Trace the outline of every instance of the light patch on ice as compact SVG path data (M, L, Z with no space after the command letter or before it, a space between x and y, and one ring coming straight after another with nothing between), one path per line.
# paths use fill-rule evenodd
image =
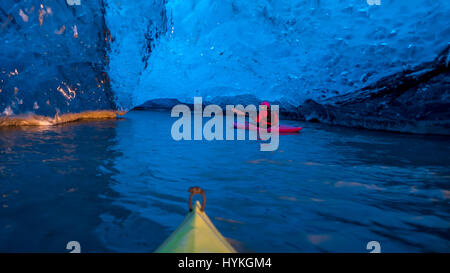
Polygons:
M3 112L4 115L8 116L13 115L13 111L10 106L9 106L5 108Z
M78 37L78 32L77 27L75 24L72 28L73 32L73 36L76 40Z
M25 14L21 8L19 11L19 14L24 22L28 22L29 18L28 15Z
M39 18L40 26L44 25L43 24L44 16L46 12L44 9L43 4L41 4L41 8L39 10Z
M76 91L69 86L65 83L63 82L62 84L66 87L67 91L66 91L60 86L57 87L57 91L61 93L66 99L71 100L75 98L76 96Z
M8 74L10 75L8 76L15 76L19 74L18 70L16 69Z
M58 35L62 34L65 30L66 26L65 28L65 25L62 25L60 29L56 31L55 30L55 34L59 34Z

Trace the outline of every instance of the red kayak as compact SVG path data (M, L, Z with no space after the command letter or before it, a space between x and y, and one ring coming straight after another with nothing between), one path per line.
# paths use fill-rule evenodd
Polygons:
M296 133L303 129L301 128L303 127L295 127L287 125L279 125L278 130L279 133ZM256 125L248 123L249 122L243 123L245 124L235 122L234 124L234 128L238 129L253 130L257 131L258 129L258 127ZM269 127L268 132L270 132L276 129L270 128Z

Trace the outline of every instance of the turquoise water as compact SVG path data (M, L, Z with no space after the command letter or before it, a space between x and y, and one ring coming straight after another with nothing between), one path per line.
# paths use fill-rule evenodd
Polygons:
M305 127L300 134L280 136L280 148L273 152L261 152L259 141L174 141L169 133L174 119L164 112L130 112L124 120L88 121L52 127L0 128L0 251L67 252L66 245L68 241L79 241L82 252L153 252L183 220L187 210L188 187L199 186L205 189L207 198L206 211L216 226L240 251L257 252L366 252L366 244L370 241L379 241L382 252L450 252L450 213L449 209L450 187L450 138L444 137L386 133L287 121L283 123Z

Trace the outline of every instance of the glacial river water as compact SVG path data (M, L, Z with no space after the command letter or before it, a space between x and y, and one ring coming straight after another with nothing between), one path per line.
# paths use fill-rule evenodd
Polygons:
M282 123L304 126L300 134L280 136L279 150L261 153L259 141L173 141L170 131L174 119L164 112L130 112L121 120L86 121L56 126L0 128L0 251L67 252L66 245L68 241L79 241L82 252L153 252L182 221L187 212L188 187L199 186L205 189L207 198L206 211L216 226L238 250L249 252L368 252L365 247L369 241L379 241L382 252L450 252L450 138L378 132L289 121Z

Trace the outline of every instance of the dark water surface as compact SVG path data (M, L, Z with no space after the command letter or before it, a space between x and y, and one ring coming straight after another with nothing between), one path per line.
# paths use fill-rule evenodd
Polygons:
M291 122L284 123L306 127L300 134L280 136L280 148L274 152L261 152L258 141L173 141L170 134L173 119L167 113L147 112L128 113L125 120L91 121L52 127L0 128L0 251L46 251L67 252L66 245L69 241L80 241L82 252L153 252L182 221L187 211L188 187L198 185L207 191L206 211L219 230L242 251L263 252L366 252L366 243L374 240L380 242L382 252L397 252L450 251L450 138L387 133Z

